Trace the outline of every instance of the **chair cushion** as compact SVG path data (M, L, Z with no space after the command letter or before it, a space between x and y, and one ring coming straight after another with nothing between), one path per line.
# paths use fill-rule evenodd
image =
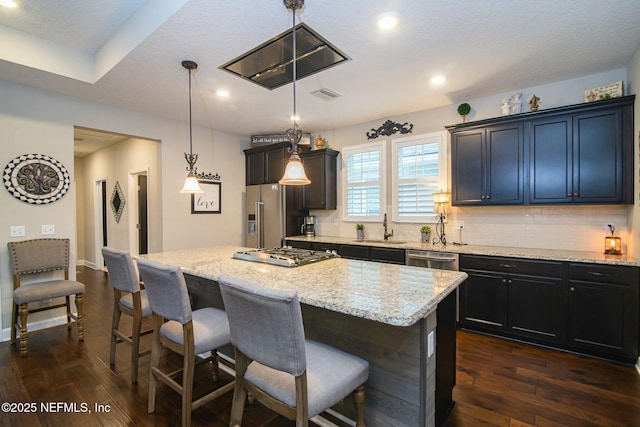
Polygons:
M140 290L142 315L143 317L150 316L152 313L146 292L146 290ZM119 304L133 311L133 295L129 293L122 295L119 301Z
M192 316L194 335L194 341L195 353L198 354L216 349L230 342L230 332L229 325L226 314L223 310L208 307L193 311ZM168 339L180 345L184 345L183 330L182 324L176 321L167 321L160 327L160 333Z
M306 339L307 373L308 406L310 418L322 412L337 403L365 382L368 377L369 365L367 361L358 357L329 346ZM295 408L295 378L290 374L273 369L254 361L248 367L244 378L278 400L290 406Z
M13 295L14 303L19 304L29 303L43 300L53 298L75 294L81 294L85 292L85 284L71 280L52 280L23 285L14 290Z

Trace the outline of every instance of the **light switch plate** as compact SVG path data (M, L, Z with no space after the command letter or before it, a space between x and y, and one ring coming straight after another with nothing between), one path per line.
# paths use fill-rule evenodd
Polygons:
M10 237L23 237L26 235L26 231L25 226L10 226Z
M456 220L455 223L455 229L460 230L460 229L464 229L464 221L458 220Z
M50 224L48 225L41 225L41 235L55 235L55 225Z

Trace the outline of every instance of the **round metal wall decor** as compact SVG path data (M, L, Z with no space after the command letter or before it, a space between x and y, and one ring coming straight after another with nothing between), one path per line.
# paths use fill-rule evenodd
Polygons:
M8 163L4 170L3 177L4 185L12 196L26 203L39 205L55 202L64 196L70 187L70 176L64 165L52 157L41 154L26 154L17 157Z

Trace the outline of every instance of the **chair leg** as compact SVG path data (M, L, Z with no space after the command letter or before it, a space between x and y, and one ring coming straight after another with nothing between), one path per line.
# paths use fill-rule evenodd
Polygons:
M83 294L76 294L75 299L76 306L77 310L77 328L79 341L84 341L84 330L83 307Z
M20 350L21 356L25 357L28 356L28 335L27 328L28 308L28 304L21 304L19 308L20 324Z
M212 362L212 379L214 383L218 382L219 380L219 366L217 356L217 351L212 349L211 353L212 359L211 364Z
M161 348L161 344L159 338L159 330L163 320L158 316L154 314L153 317L153 333L151 353L150 364L150 371L148 395L148 413L153 413L155 409L155 400L157 381L154 371L158 367L159 363Z
M142 319L141 312L135 311L133 318L132 326L131 351L131 383L137 383L138 373L138 364L140 341L140 336Z
M115 301L113 314L112 319L112 328L110 350L110 364L111 366L115 365L116 346L118 337L116 333L118 329L121 316L121 312L119 308L118 301Z
M11 333L11 344L14 344L16 341L16 326L18 315L17 304L13 303L12 312Z
M354 401L356 409L356 427L365 427L364 420L364 415L365 393L365 389L364 385L359 386L353 393Z
M183 360L183 373L182 396L182 427L190 427L191 423L192 402L193 390L193 383L195 359L195 355L193 351L193 347L185 344L185 352Z
M234 349L236 365L236 375L235 384L230 417L230 427L241 427L242 423L243 413L247 394L244 385L244 377L248 364L248 358L238 350Z
M66 307L67 323L70 323L72 319L71 314L71 310L70 297L67 295L66 297L65 295ZM69 325L68 328L69 332L71 329L71 325Z

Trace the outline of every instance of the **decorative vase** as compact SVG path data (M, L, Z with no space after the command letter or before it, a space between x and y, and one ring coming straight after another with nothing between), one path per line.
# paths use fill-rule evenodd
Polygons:
M421 233L421 242L424 243L429 243L430 239L430 233L422 232Z
M522 93L517 93L512 96L511 101L511 110L512 114L517 114L521 113L522 109L522 103L520 99L522 95Z
M359 240L363 240L364 238L364 230L362 229L357 229L357 239Z
M510 106L511 99L509 98L504 98L506 99L502 99L502 103L501 110L503 116L509 115L511 111L511 104Z

